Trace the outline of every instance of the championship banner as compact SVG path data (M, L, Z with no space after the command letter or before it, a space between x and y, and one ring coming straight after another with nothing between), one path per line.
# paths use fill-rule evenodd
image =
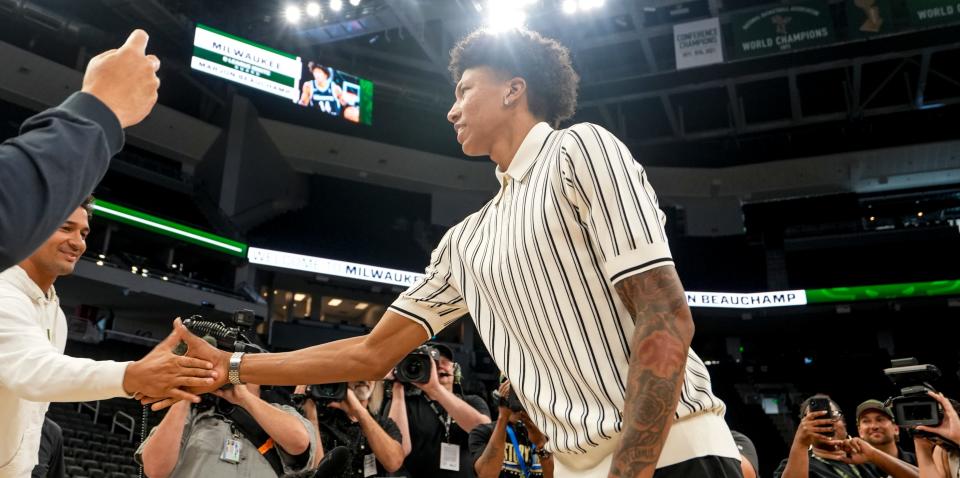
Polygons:
M295 101L300 97L299 83L302 67L301 59L297 56L243 39L201 24L196 27L191 68L201 71Z
M872 35L889 33L893 31L894 21L891 6L891 0L846 0L846 5L848 24L848 30L850 38L864 38Z
M910 14L911 24L915 26L930 26L958 22L960 22L960 1L956 0L907 0L907 8Z
M678 70L723 62L723 54L719 18L716 17L688 23L675 24L673 28L675 47L676 66Z
M834 39L832 20L826 1L819 0L790 5L771 7L733 16L732 25L735 55L739 57L750 57L787 51L819 45L832 43Z

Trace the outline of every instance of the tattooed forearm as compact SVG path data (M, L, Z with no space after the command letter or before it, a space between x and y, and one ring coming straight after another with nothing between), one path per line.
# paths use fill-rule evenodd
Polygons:
M674 267L665 266L622 280L616 287L618 294L634 320L636 329L632 338L624 414L624 432L610 471L610 477L649 477L653 474L676 410L682 384L687 354L694 328L683 289Z

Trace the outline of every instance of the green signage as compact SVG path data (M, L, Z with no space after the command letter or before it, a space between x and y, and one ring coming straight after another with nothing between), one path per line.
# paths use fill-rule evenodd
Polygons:
M830 43L834 40L833 24L827 1L813 1L766 8L736 15L732 19L734 50L737 57L749 57L775 53Z
M940 281L891 284L867 286L818 289L806 289L807 303L847 302L884 299L909 298L954 295L960 295L960 280L946 280Z
M94 210L99 215L143 229L154 232L239 257L246 257L248 245L154 216L105 201L97 199L94 205Z
M873 35L893 32L894 23L890 0L846 0L846 5L848 24L848 30L850 38L861 38Z
M911 24L917 26L927 26L944 24L949 23L960 22L960 3L956 0L907 0L907 8L910 14L911 20Z

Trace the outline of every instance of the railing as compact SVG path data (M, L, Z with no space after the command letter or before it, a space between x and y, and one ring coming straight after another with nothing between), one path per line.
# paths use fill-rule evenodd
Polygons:
M116 411L113 416L111 427L111 433L115 433L115 429L119 428L126 431L128 434L128 442L132 442L136 425L135 419L131 416L122 411ZM129 425L125 424L129 421Z

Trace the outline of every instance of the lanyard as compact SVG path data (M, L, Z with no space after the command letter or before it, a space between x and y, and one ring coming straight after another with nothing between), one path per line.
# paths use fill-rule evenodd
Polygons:
M436 416L445 429L444 442L446 443L450 443L450 427L452 420L449 414L444 411L443 412L439 409L434 401L428 401L431 408L434 412Z
M507 424L507 432L515 450L519 466L524 477L528 478L532 472L532 470L528 471L526 467L526 464L520 449L516 435L511 425ZM535 445L533 445L533 446L535 450Z
M826 465L830 467L842 478L851 478L851 476L846 473L839 467L834 464L827 461L811 452L811 456L815 459ZM862 476L855 466L848 468L855 474L857 478L862 478Z

